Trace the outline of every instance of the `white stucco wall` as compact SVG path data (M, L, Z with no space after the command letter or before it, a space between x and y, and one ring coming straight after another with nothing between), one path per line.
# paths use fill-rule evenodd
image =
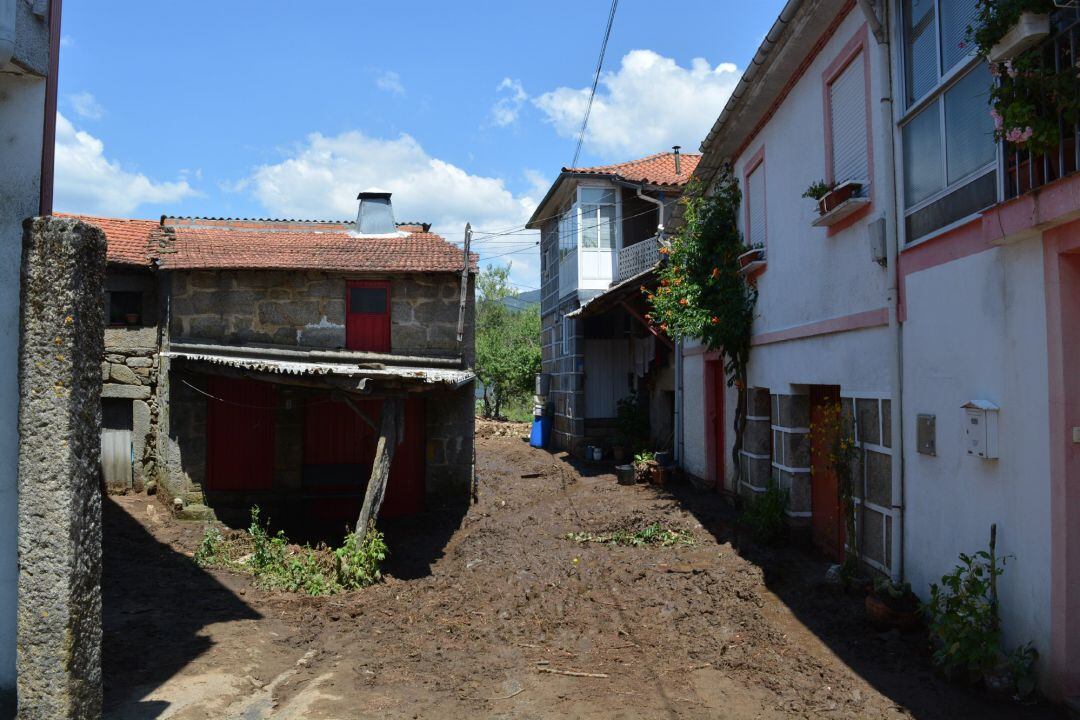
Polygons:
M707 425L704 385L704 355L699 354L684 357L683 364L684 385L683 408L684 415L683 430L683 453L682 466L684 470L700 478L708 478L708 466L705 436Z
M998 524L998 553L1012 556L999 583L1005 646L1010 648L1032 640L1044 659L1048 657L1050 626L1050 522L1049 413L1044 282L1041 240L1035 239L1016 245L986 251L907 276L907 321L904 325L904 393L906 530L904 540L905 572L916 592L925 597L929 586L958 563L958 553L970 553L987 548L991 523ZM987 460L965 454L961 405L972 399L986 399L1000 405L999 426L1000 460ZM922 413L936 415L936 457L919 454L916 448L916 415Z
M17 422L18 400L17 358L19 338L19 277L21 256L22 220L38 214L45 83L43 79L0 74L0 127L4 127L4 140L0 145L0 240L0 691L13 687L15 682L15 624L17 604L17 463L18 441Z

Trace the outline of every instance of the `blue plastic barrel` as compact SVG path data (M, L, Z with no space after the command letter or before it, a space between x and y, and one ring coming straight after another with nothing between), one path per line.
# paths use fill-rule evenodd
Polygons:
M531 429L530 440L530 446L538 448L542 448L546 446L549 437L551 424L551 419L546 416L535 416Z

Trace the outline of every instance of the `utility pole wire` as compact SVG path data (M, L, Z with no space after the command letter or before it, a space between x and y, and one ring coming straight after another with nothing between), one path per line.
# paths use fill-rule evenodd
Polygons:
M578 161L599 79L616 11L618 0L612 0L605 32L596 67L592 86L573 159L570 167L577 167Z

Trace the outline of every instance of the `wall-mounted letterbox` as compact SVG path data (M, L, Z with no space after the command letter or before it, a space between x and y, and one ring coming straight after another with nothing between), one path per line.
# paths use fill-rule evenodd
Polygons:
M962 406L965 447L967 454L987 459L998 459L998 406L991 402L984 400L972 400Z

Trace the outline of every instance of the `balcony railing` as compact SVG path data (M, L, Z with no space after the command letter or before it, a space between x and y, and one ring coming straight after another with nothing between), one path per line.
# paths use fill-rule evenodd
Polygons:
M659 260L659 245L655 237L652 237L620 249L618 256L618 265L615 282L619 282L639 274L653 267Z
M1003 141L1000 157L1002 194L1004 200L1011 199L1076 172L1080 164L1080 125L1065 123L1064 118L1058 118L1059 141L1056 149L1044 155L1036 155ZM1046 67L1058 71L1071 67L1080 72L1080 8L1067 8L1056 11L1052 16L1052 33L1039 49Z

